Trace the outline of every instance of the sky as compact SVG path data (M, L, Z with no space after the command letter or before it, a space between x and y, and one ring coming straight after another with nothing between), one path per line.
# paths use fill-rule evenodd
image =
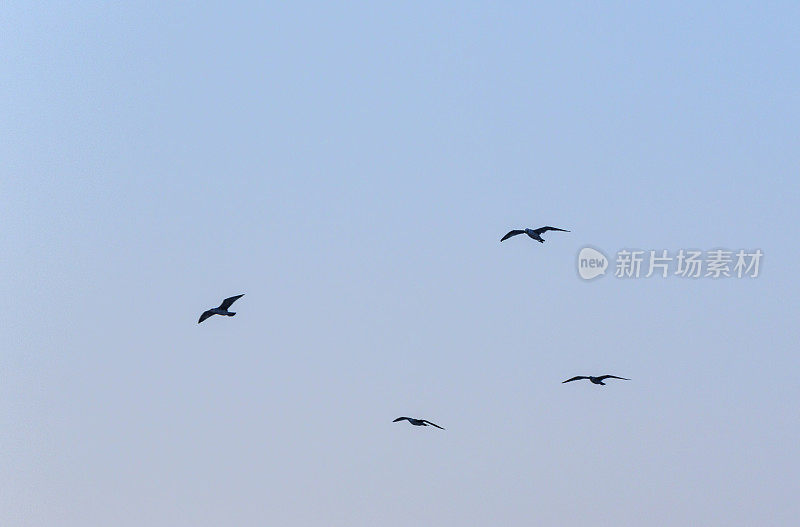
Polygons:
M800 5L792 2L664 2L657 6L618 2L354 2L271 3L7 2L0 9L0 243L0 291L5 299L0 352L0 524L7 526L365 526L792 525L800 514L800 355L798 349L800 158ZM617 250L759 249L764 253L758 278L618 279L612 273L586 282L576 272L577 253L588 245L613 258ZM559 226L542 245L523 236L498 243L509 228ZM240 292L233 318L214 317L198 325L199 313ZM600 385L560 382L572 376L607 373L632 379ZM430 419L447 431L391 422L403 415Z

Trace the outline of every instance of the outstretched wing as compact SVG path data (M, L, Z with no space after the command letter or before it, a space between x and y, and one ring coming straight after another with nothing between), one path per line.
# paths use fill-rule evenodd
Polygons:
M422 420L423 422L440 429L445 430L444 428L437 425L436 424L426 420Z
M565 383L577 380L589 379L589 377L585 376L576 376L574 377L569 379L562 382L563 383Z
M500 241L504 241L509 238L517 235L522 234L526 231L523 230L512 230L502 237Z
M233 303L244 295L245 294L240 294L242 295L239 295L227 298L223 301L219 307L219 308L224 310L228 310Z
M198 321L198 324L202 322L213 315L214 313L211 311L213 310L207 310L201 315Z
M603 375L598 378L602 381L608 378L613 378L623 380L631 380L629 379L620 377L612 375Z
M571 232L569 231L564 229L552 227L553 226L546 226L535 229L534 232L541 235L543 233L548 231L552 231Z
M395 419L394 418L393 422L398 422L403 420L407 420L409 421L412 419L408 417L399 417Z

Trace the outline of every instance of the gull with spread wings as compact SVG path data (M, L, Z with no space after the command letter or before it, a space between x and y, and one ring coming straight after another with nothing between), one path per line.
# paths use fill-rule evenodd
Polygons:
M237 313L228 311L228 310L233 303L245 294L241 294L239 295L227 298L221 303L219 307L213 308L206 311L201 315L198 321L198 324L202 322L213 315L233 316Z
M598 377L592 376L576 376L562 382L563 383L571 382L571 381L588 379L591 383L599 385L605 385L604 380L610 378L625 380L631 380L629 379L620 377L612 375L603 375Z
M553 231L570 232L570 231L550 226L546 226L535 229L528 229L530 228L512 230L502 237L500 241L504 241L507 239L520 234L527 234L531 238L541 243L545 241L541 236L542 233L549 231Z
M407 420L411 424L415 426L426 426L430 425L440 429L445 430L445 429L429 421L422 419L418 419L407 417L399 417L395 419L394 418L393 422L398 422L403 420Z

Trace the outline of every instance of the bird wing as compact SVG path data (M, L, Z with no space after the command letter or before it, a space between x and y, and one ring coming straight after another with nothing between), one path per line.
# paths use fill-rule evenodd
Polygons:
M535 233L540 234L541 234L548 231L554 231L571 232L569 231L564 229L552 227L553 226L545 226L534 230Z
M631 380L629 379L620 377L612 375L604 375L599 377L600 380L604 380L608 378L612 378L624 380Z
M393 422L398 422L403 420L407 420L409 421L412 419L408 417L399 417L395 419L394 418Z
M198 324L202 322L213 315L214 313L211 311L213 310L207 310L201 315L198 321Z
M517 235L522 234L526 231L523 230L512 230L502 237L500 241L504 241L509 238Z
M563 383L571 382L572 381L585 379L589 379L589 377L585 376L576 376L574 377L569 379L562 382Z
M228 310L233 303L244 295L245 294L240 294L242 295L239 295L227 298L223 301L219 307L219 308L224 310Z
M433 426L440 429L445 430L444 428L437 425L436 424L426 420L422 420L423 422Z

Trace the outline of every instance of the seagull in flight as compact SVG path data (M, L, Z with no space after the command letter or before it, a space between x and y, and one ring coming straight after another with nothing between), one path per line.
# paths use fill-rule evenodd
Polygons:
M543 244L545 240L541 237L542 232L553 231L570 232L571 231L550 226L545 226L537 229L528 229L530 228L513 230L509 231L506 235L501 238L501 242L507 239L520 234L527 234L531 238Z
M445 429L429 421L422 419L418 419L407 417L399 417L395 419L394 418L393 422L398 422L403 420L407 420L410 423L415 426L426 426L430 425L440 429L445 430Z
M589 379L591 383L599 385L605 385L604 380L610 378L625 380L631 380L629 379L620 377L612 375L603 375L598 377L590 376L576 376L562 382L565 383L577 380Z
M201 323L208 318L214 315L234 316L237 313L228 311L228 310L233 303L245 294L241 294L231 297L227 298L221 303L219 307L213 308L203 312L198 321L198 324Z

